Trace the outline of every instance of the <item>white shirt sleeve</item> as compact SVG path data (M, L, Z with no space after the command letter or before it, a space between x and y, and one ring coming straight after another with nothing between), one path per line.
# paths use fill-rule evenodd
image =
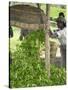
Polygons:
M61 37L61 33L60 32L56 32L59 39Z

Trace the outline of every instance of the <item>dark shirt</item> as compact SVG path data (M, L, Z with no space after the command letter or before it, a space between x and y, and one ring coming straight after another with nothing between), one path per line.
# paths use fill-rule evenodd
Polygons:
M9 38L13 37L13 31L11 27L9 27Z

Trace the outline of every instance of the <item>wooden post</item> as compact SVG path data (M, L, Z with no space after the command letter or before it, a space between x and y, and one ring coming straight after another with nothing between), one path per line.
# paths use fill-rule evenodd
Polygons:
M46 22L46 26L44 27L45 31L45 67L47 71L48 76L50 79L50 49L49 36L49 18L50 6L49 4L46 4L46 18L47 18Z

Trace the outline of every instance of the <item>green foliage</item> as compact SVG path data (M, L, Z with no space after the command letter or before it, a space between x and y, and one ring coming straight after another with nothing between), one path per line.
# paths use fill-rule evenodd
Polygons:
M64 68L59 68L55 66L51 66L51 77L52 85L62 85L66 84L66 73Z
M39 49L42 43L43 41L44 43L44 31L42 30L39 30L31 32L22 42L21 45L17 46L16 50L13 54L13 60L11 65L10 66L10 86L13 87L27 87L36 86L40 86L55 85L61 85L65 84L66 78L65 70L62 68L60 69L54 66L51 67L51 75L50 79L48 78L47 71L45 69L45 64L39 56Z
M65 14L66 17L66 6L64 5L52 5L54 4L50 5L50 17L55 18L57 18L59 13L62 12ZM46 5L44 4L45 5L41 5L41 9L45 12L46 12ZM63 7L65 8L62 8Z

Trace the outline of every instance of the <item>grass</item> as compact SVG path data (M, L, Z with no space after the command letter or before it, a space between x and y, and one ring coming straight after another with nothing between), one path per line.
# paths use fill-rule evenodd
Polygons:
M47 72L45 68L45 63L41 60L43 59L39 58L39 45L41 45L44 39L44 35L43 37L44 33L40 30L36 32L33 32L27 36L21 44L21 45L16 48L16 51L12 54L13 56L12 64L10 66L10 87L12 88L27 87L31 87L44 86L59 85L64 85L66 82L66 75L65 70L64 68L60 68L54 67L53 66L49 69L51 69L51 75L49 80ZM38 43L40 44L35 43L36 39L42 42Z
M13 27L12 26L14 35L11 39L10 37L10 48L11 52L14 52L16 50L16 46L21 44L21 41L19 39L20 33L20 29L18 28ZM51 39L50 37L50 41L59 42L55 39ZM54 30L56 28L52 27L50 28Z
M12 55L13 59L13 62L10 67L11 72L10 75L10 86L13 87L25 87L36 86L40 86L55 85L64 85L66 81L66 77L65 77L66 75L65 70L61 68L61 69L54 67L51 68L51 79L49 80L47 76L46 71L45 71L43 63L42 64L40 59L40 62L38 61L36 57L34 57L34 54L36 54L35 52L32 57L31 54L29 57L25 54L27 51L25 47L25 52L26 51L24 54L22 50L23 50L22 47L17 49L18 50L14 53L13 53L16 49L16 46L20 44L21 42L19 39L20 33L20 29L15 27L13 27L13 31L14 35L13 38L10 39L10 46L11 52L13 56ZM60 9L55 7L51 7L50 16L55 17L57 17L58 14L61 10ZM55 29L56 27L52 22L51 25L51 29ZM49 40L53 41L57 42L56 41L55 39L51 39ZM34 52L32 52L33 48L32 50L30 49L32 53ZM28 47L28 44L27 45Z

